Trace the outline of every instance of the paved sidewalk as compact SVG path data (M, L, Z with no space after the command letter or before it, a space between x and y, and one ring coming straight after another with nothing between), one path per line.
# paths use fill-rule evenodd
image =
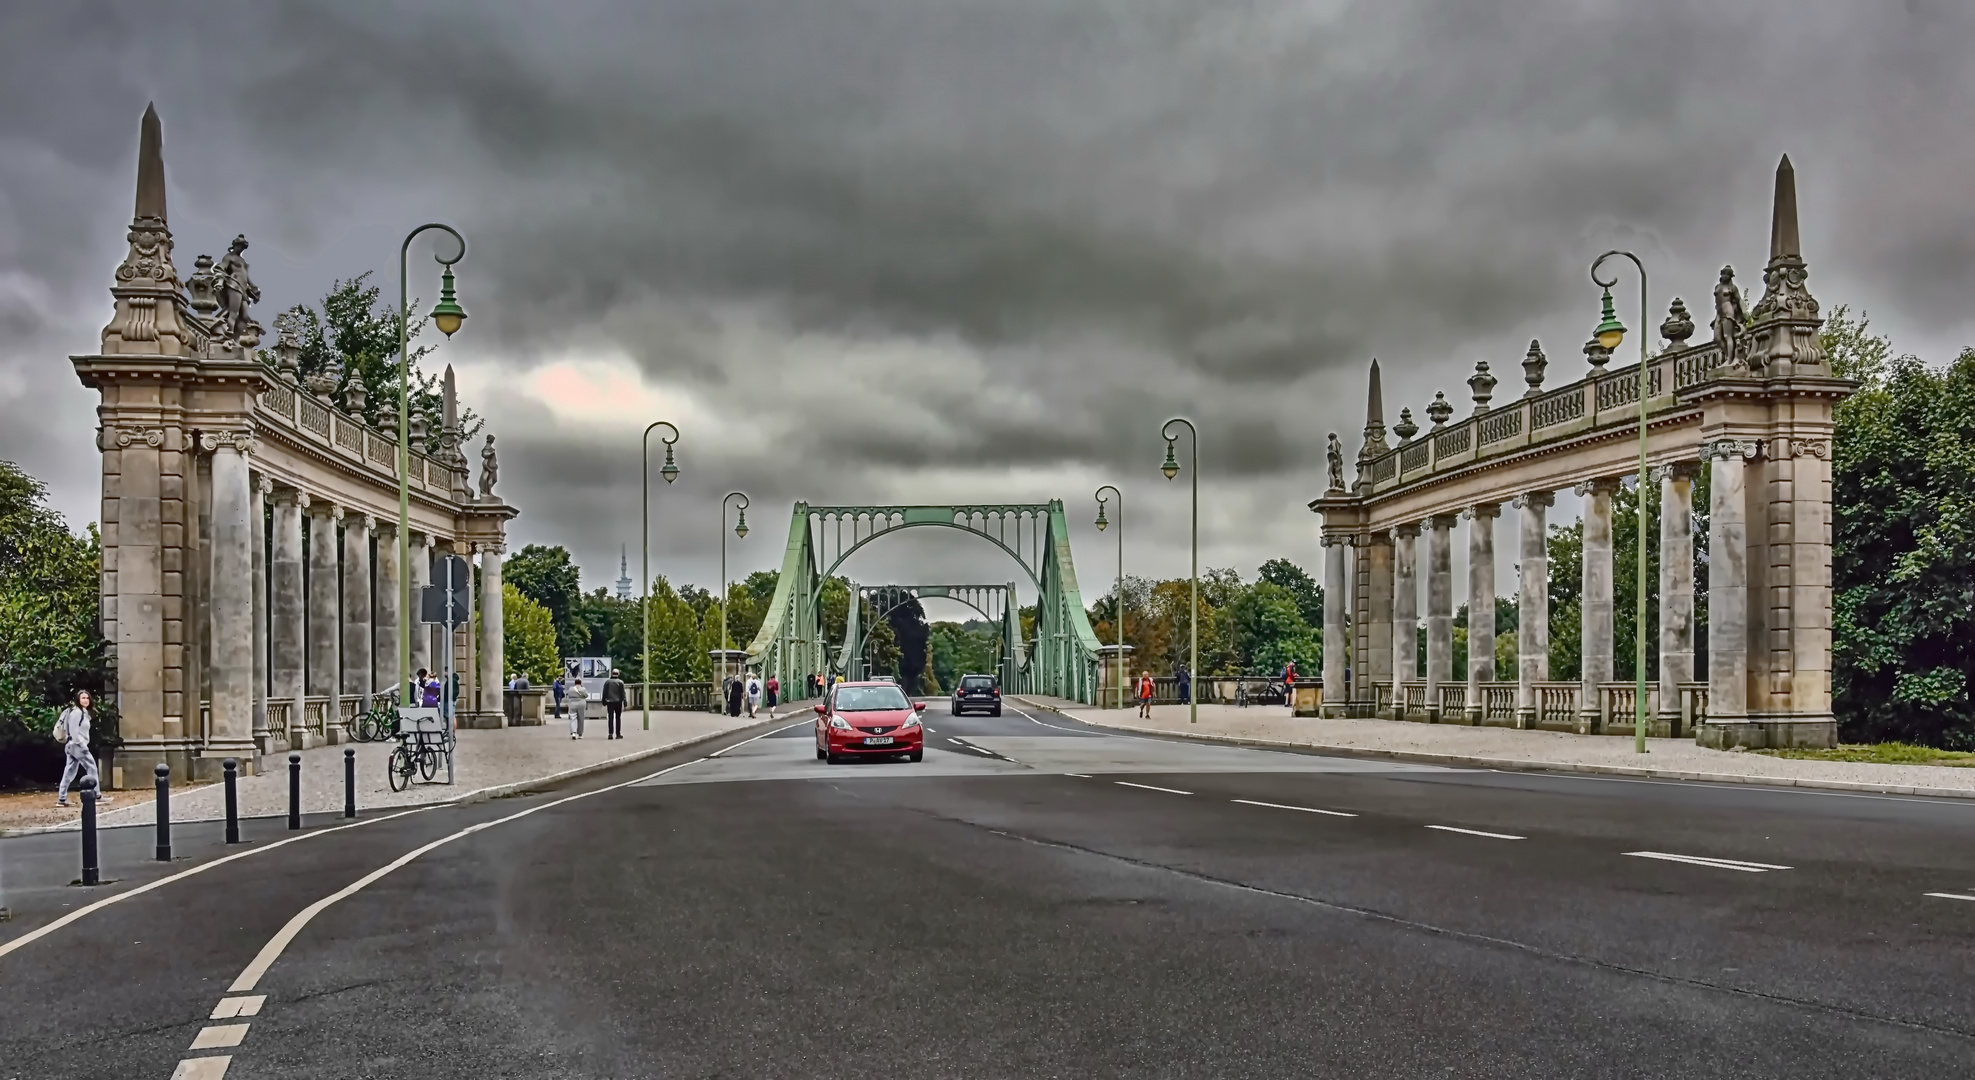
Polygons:
M356 750L358 812L381 808L442 802L471 795L487 798L506 786L545 782L571 770L594 770L616 760L651 756L682 743L713 737L768 720L765 711L755 720L698 712L653 711L648 732L635 711L625 714L623 740L605 740L601 710L593 710L583 740L570 739L566 719L534 727L459 731L455 784L413 782L403 793L389 790L386 763L395 743L360 743L320 747L302 753L302 798L304 813L340 812L344 804L344 750ZM241 777L238 787L242 817L285 815L287 811L287 763L285 754L269 757L264 775ZM171 790L171 816L174 821L215 820L224 817L224 785L213 783ZM20 832L79 827L79 797L72 792L69 810L55 810L51 795L44 805L0 818L0 830ZM113 792L114 804L98 814L102 827L155 823L155 799L150 788ZM785 721L800 719L794 712L783 710ZM443 763L436 780L444 781Z
M1648 739L1649 755L1637 755L1632 738L1382 720L1293 718L1285 706L1200 705L1198 725L1190 725L1185 705L1154 706L1151 720L1139 719L1135 710L1098 709L1062 699L1025 695L1015 698L1090 724L1123 730L1173 734L1215 740L1301 747L1436 764L1728 782L1852 791L1975 798L1975 768L1786 759L1755 753L1711 750L1686 739Z

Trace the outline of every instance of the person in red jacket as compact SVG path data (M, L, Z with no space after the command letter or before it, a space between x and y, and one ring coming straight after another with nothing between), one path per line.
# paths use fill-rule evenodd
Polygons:
M1154 684L1149 672L1142 670L1138 690L1139 710L1138 717L1151 719L1151 709L1154 693Z
M1294 696L1296 677L1295 661L1291 660L1286 664L1283 675L1283 679L1285 698L1285 704L1289 706L1293 716L1295 708L1295 700Z

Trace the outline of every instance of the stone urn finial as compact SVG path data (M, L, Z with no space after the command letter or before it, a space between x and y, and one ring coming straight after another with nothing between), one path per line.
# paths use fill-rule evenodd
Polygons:
M1522 362L1527 389L1524 397L1535 397L1540 395L1542 384L1547 366L1547 359L1537 339L1532 339L1527 353Z
M1473 375L1467 380L1475 406L1473 415L1480 415L1488 411L1493 389L1499 381L1492 375L1487 361L1478 361Z
M1393 431L1400 439L1402 444L1411 440L1420 431L1419 427L1412 417L1410 408L1402 408L1398 423L1394 425Z
M1694 333L1695 325L1682 299L1676 296L1671 303L1668 317L1659 328L1663 337L1672 343L1673 349L1684 348L1686 340Z
M408 426L411 450L425 451L429 447L430 426L428 418L422 413L414 413L409 417Z
M362 414L367 402L367 387L358 373L352 372L344 391L346 411L354 415Z
M1438 430L1446 424L1454 412L1454 408L1446 399L1443 391L1436 391L1435 398L1426 411L1433 424L1433 430Z
M1611 357L1611 353L1594 338L1586 342L1583 349L1590 367L1588 377L1597 378L1602 376Z

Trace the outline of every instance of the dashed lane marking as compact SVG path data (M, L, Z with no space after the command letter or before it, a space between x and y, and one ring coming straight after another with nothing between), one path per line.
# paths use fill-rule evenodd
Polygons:
M1523 840L1527 837L1516 835L1492 832L1441 825L1426 825L1426 829L1441 831L1478 837L1505 840Z
M219 1049L237 1047L244 1039L248 1032L250 1025L246 1023L221 1025L211 1025L202 1029L195 1038L189 1049L194 1050Z
M1298 811L1323 815L1351 818L1358 816L1357 814L1324 809L1297 806L1243 799L1233 799L1232 802L1247 805Z
M1928 897L1964 901L1975 902L1975 895L1971 895L1937 892L1923 894Z
M1636 851L1622 853L1628 856L1754 873L1792 869L1789 866L1660 852Z
M223 999L215 1006L209 1018L213 1020L257 1016L265 1001L265 995L251 995L253 996L231 997Z
M1115 781L1114 783L1120 786L1124 786L1179 795L1192 795L1193 792L1123 781Z
M171 1080L223 1080L231 1060L229 1055L182 1059L171 1076Z
M1091 778L1088 774L1064 773L1061 775L1078 778Z

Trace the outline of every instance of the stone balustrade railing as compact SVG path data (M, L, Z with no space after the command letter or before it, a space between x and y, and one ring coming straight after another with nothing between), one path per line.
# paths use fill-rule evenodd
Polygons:
M265 428L273 428L288 439L360 469L379 485L396 489L396 433L377 430L278 375L268 373L268 385L258 398L256 421ZM409 456L408 469L411 487L440 499L451 499L454 480L448 469L430 455L414 450Z
M1363 463L1361 478L1370 488L1357 490L1375 496L1436 476L1536 446L1568 440L1597 430L1638 424L1638 364L1601 371L1564 387L1514 400L1462 420L1432 428ZM1673 392L1705 381L1714 366L1717 349L1711 341L1697 346L1671 349L1648 361L1648 416L1680 409Z
M1531 683L1533 715L1526 725L1537 730L1631 735L1636 687L1633 682L1604 682L1596 685L1595 711L1588 713L1580 707L1584 684L1574 681L1544 681ZM1419 679L1399 683L1400 708L1392 708L1392 689L1388 684L1376 687L1379 715L1405 720L1468 723L1465 685L1444 685L1439 688L1440 708L1437 718L1427 712L1427 684ZM1662 713L1658 683L1647 684L1647 713L1654 732L1672 735L1690 733L1707 715L1708 685L1699 681L1680 683L1677 728ZM1506 682L1482 684L1483 705L1480 723L1487 726L1524 726L1519 718L1518 685Z

